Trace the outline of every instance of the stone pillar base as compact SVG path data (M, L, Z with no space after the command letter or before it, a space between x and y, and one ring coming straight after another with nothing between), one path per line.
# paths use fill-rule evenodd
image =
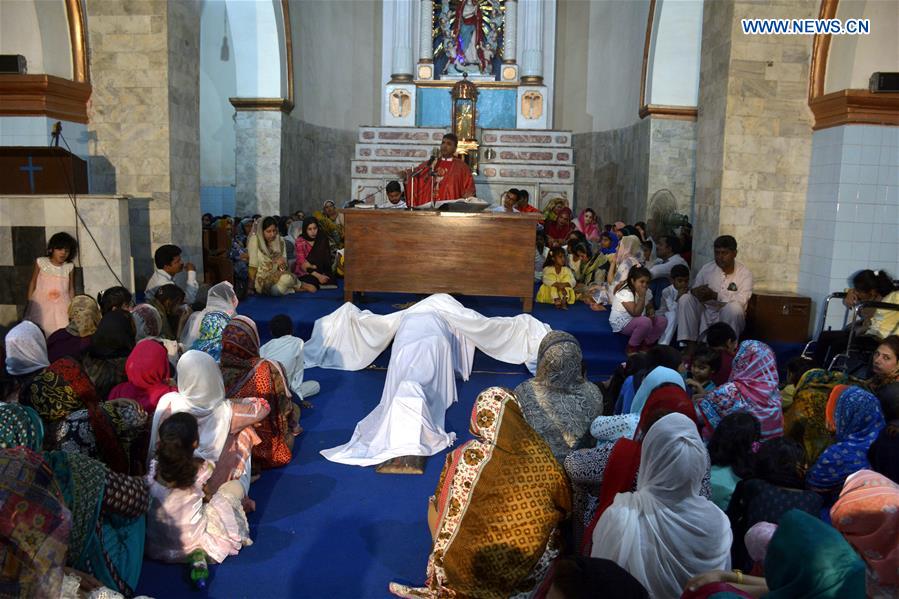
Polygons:
M548 99L548 87L540 85L538 86L519 86L517 97L517 123L516 125L518 129L548 129L547 109Z
M242 216L256 214L265 216L281 214L281 184L282 122L284 115L279 111L247 110L237 110L235 122L236 144L235 168L236 180L236 213Z
M383 120L384 126L394 127L392 126L411 127L415 126L416 106L416 87L414 83L392 83L385 86L385 95Z

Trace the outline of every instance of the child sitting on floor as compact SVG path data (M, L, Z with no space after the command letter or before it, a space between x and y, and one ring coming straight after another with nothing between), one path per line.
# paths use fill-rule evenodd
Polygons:
M303 408L310 409L315 407L306 399L320 392L320 384L315 381L304 381L304 360L303 353L304 341L294 335L293 321L287 314L280 314L273 317L270 322L269 327L272 339L260 347L260 357L279 362L283 367L291 391L297 395Z
M207 577L206 560L219 563L229 556L237 555L242 547L252 544L247 521L242 504L246 494L239 480L233 480L222 484L214 495L208 496L205 487L215 467L213 462L193 457L199 442L197 418L190 413L182 412L169 416L159 427L156 453L147 476L151 498L147 521L146 554L151 558L169 562L188 562L191 566L191 579L198 583Z
M711 379L720 367L721 361L720 355L718 351L712 349L706 345L701 345L696 348L693 354L690 369L690 377L685 380L687 386L691 388L694 399L714 389L716 385Z
M809 358L799 356L789 361L786 366L786 377L785 386L781 389L782 409L787 410L792 404L797 385L802 376L809 370L815 367L815 362Z
M576 282L573 272L566 265L566 257L564 249L556 247L550 250L549 259L552 263L543 269L542 284L538 290L536 301L540 303L553 303L557 309L567 309L568 304L573 304L576 299L574 288Z
M717 322L708 327L703 335L708 346L718 351L721 361L719 370L713 375L712 379L716 386L722 385L728 382L731 373L732 363L739 346L737 335L731 326L726 323L721 322Z
M690 272L688 266L681 264L676 264L671 270L669 277L671 285L663 289L660 310L661 314L666 317L667 323L665 331L659 341L660 344L665 345L671 344L677 325L677 313L678 301L682 295L689 292L689 284Z
M641 266L634 266L628 273L627 279L615 289L609 321L612 331L630 337L626 350L628 355L648 348L656 343L664 331L667 324L666 317L655 314L652 305L652 292L648 288L651 275L647 269Z

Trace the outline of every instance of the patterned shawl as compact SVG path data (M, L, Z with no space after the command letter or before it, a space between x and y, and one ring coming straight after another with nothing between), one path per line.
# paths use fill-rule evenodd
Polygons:
M761 425L762 441L783 435L783 419L776 360L774 353L766 344L753 340L749 340L742 343L734 359L729 382L715 389L702 398L698 404L698 408L708 425L703 432L704 439L708 440L722 419L729 414L740 412L748 412L758 419Z
M899 485L880 474L869 470L862 470L848 477L839 498L831 510L831 519L834 526L856 550L866 562L876 582L882 585L899 586Z
M258 332L255 323L247 317L238 315L233 318L225 328L222 339L221 367L227 398L246 398L257 397L265 399L271 408L268 417L256 426L256 431L263 442L253 447L254 464L258 463L263 469L286 465L292 458L292 452L285 442L294 425L293 405L286 376L279 362L260 358L259 352L260 344Z
M823 452L807 474L806 481L810 487L825 490L840 486L850 474L870 467L867 457L868 450L884 427L885 423L879 400L871 393L859 387L849 387L839 397L836 404L834 418L836 426L836 442Z
M97 404L98 400L94 386L79 362L68 357L57 360L32 380L27 390L27 399L45 422L52 423L64 419L68 414L89 404Z
M37 413L31 407L13 403L0 403L0 448L10 448L24 446L36 451L40 450L43 444L44 430L43 424Z
M493 387L480 392L471 415L470 428L476 438L456 449L448 457L438 484L436 496L438 516L436 538L427 568L427 588L411 589L393 583L390 591L404 597L461 597L504 598L534 588L557 553L557 527L571 510L570 488L565 474L546 443L528 426L513 395L505 389Z
M101 314L100 309L95 299L87 295L76 295L72 300L69 306L68 311L69 323L66 329L70 334L79 337L87 337L93 335L97 328L101 319Z
M828 371L821 369L813 369L806 372L800 379L796 387L793 403L784 413L784 434L802 444L805 449L809 463L814 463L825 449L833 443L834 439L833 431L827 429L825 415L826 405L833 388L838 385L847 384L858 384L855 380L839 371Z
M218 361L220 358L222 346L222 335L231 317L222 312L210 312L205 315L200 324L198 339L193 343L190 349L194 350L198 350L208 354Z
M0 504L13 509L0 510L0 525L3 541L0 545L0 595L7 597L59 597L63 579L73 515L66 508L52 471L37 452L30 447L0 448Z
M795 599L799 597L821 599L861 599L865 598L864 564L852 548L834 528L819 519L800 510L791 510L781 517L778 527L769 545L765 560L765 577L770 591L765 599Z
M582 354L580 345L574 336L564 331L551 331L542 339L538 351L538 365L535 377L520 384L515 390L524 418L544 439L550 446L555 456L561 461L572 451L585 446L589 440L589 429L592 422L602 411L602 396L597 386L585 380L582 375Z

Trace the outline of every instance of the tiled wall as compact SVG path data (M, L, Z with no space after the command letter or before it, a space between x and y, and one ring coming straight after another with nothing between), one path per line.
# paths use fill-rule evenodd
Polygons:
M818 131L814 133L800 266L800 291L819 303L829 292L845 289L850 274L865 268L886 269L893 278L899 277L899 127L847 125Z
M2 116L0 120L0 146L29 146L44 147L51 144L51 133L53 126L58 120L44 116ZM62 136L64 140L60 140L60 146L65 147L64 142L67 142L73 153L86 160L88 155L88 137L86 125L67 121L60 121L62 126Z
M210 213L216 216L224 214L235 215L235 186L201 186L200 191L201 213Z

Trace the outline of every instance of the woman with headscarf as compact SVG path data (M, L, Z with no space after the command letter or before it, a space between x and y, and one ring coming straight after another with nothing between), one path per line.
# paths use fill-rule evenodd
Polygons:
M145 479L112 472L107 466L82 454L62 451L40 451L43 444L43 431L40 421L28 407L12 404L0 404L0 456L0 472L7 474L18 472L17 491L27 488L32 496L35 485L55 490L53 497L60 497L71 514L71 530L67 538L67 547L57 554L68 566L92 575L108 587L127 596L133 595L142 567L145 530L145 514L150 503ZM38 524L28 528L31 535L45 534L59 516L58 507L44 505L55 508L44 513L57 515L46 521L48 529ZM0 481L0 497L4 492L4 483ZM13 528L3 526L3 530L9 531ZM30 507L39 507L30 501ZM29 510L25 514L35 514Z
M93 337L91 347L87 355L83 358L82 363L101 401L105 400L113 387L126 380L125 363L135 345L135 336L134 323L128 311L115 310L104 315Z
M455 450L448 456L434 496L430 500L428 519L434 541L432 552L428 561L426 587L416 588L390 582L389 592L401 597L444 597L453 596L506 597L533 589L541 582L560 549L558 527L570 512L570 490L563 470L542 438L527 424L513 395L505 389L492 386L479 394L471 415L470 428L475 438Z
M343 216L338 213L335 202L331 200L326 200L321 210L314 212L312 216L316 218L320 227L333 243L336 249L342 248L344 244L344 227Z
M783 435L783 418L776 359L773 351L766 344L753 340L749 340L742 343L734 359L729 382L699 397L694 396L698 410L706 424L703 434L704 439L710 439L713 431L725 416L738 412L749 412L760 422L762 441Z
M52 333L47 339L48 360L52 362L61 357L68 356L78 359L90 348L92 336L96 330L101 318L100 309L95 299L87 295L76 295L69 304L68 311L69 324L64 328Z
M148 415L138 403L129 398L119 398L103 402L98 405L73 411L55 427L48 432L52 434L49 446L71 453L80 453L103 462L114 471L125 474L144 475L148 436ZM97 429L101 431L101 436L96 434Z
M642 445L636 492L619 493L600 518L594 531L591 556L613 560L629 572L655 597L677 597L691 577L709 570L729 568L731 537L730 526L726 516L710 501L700 495L701 481L709 466L709 456L692 420L681 413L671 413L656 421L647 433Z
M157 338L161 336L163 327L163 318L159 311L153 306L145 302L134 307L131 311L131 316L134 322L135 330L135 338L136 342L149 338Z
M520 405L523 416L531 427L543 437L561 463L570 452L587 446L590 439L590 424L602 411L602 396L598 387L584 378L582 372L582 356L580 344L574 336L564 331L550 331L542 340L539 347L536 376L518 385L514 391Z
M759 522L779 523L784 514L793 509L798 509L819 517L823 502L820 494L806 489L806 472L808 463L801 445L790 439L781 437L762 443L755 456L751 474L736 483L726 511L730 521L734 539L731 552L732 566L748 572L752 567L753 561L744 540L747 532Z
M834 441L833 432L826 425L825 408L836 387L840 385L852 385L861 387L876 393L899 380L899 337L891 334L878 346L872 358L871 375L867 380L850 376L840 371L829 371L821 369L813 369L806 372L797 383L792 405L784 414L785 434L795 439L804 445L811 461L815 461L822 451Z
M579 215L575 224L577 229L583 233L591 247L595 249L599 243L600 239L601 225L595 211L591 208L585 208Z
M867 456L872 469L886 476L895 482L899 483L899 384L894 384L880 388L877 395L880 401L886 425L868 451Z
M642 441L653 424L663 416L672 413L681 413L695 421L696 417L692 404L683 388L671 384L664 384L654 390L639 416L639 422L635 429L624 433L613 442L599 443L595 449L574 452L565 462L565 467L575 490L579 511L575 513L575 542L579 544L582 553L589 556L595 527L603 513L612 503L617 494L633 490L636 486ZM702 481L701 495L710 496L709 476L707 472Z
M866 587L868 598L895 597L899 594L899 485L878 473L868 470L862 470L847 478L838 500L830 512L833 525L859 554L866 563Z
M543 210L545 223L548 224L555 221L559 212L564 208L568 208L568 204L567 200L561 197L556 197L549 200Z
M111 390L108 397L109 401L120 398L126 398L134 400L147 413L152 414L155 410L160 398L167 393L178 390L172 381L168 355L165 347L157 341L150 339L145 339L137 343L126 361L125 369L127 380Z
M597 306L611 304L611 299L619 285L626 281L630 269L641 264L642 250L640 238L634 235L630 235L622 238L619 243L614 258L610 258L610 264L605 282L591 286L587 291L592 297L593 303L591 307L595 309L601 309Z
M858 470L870 468L867 456L868 451L885 425L883 414L877 397L860 387L848 387L836 395L832 410L827 411L833 414L832 426L835 431L835 442L822 453L808 472L806 482L810 488L826 493L839 491L848 476Z
M284 239L280 236L276 219L272 217L266 217L256 222L247 242L247 247L249 256L248 269L249 280L248 293L256 293L264 295L281 296L293 293L297 285L296 277L289 272L289 268Z
M544 229L549 247L555 247L564 246L568 241L569 235L576 230L575 226L572 222L572 213L571 209L567 207L562 207L556 214L555 220L546 222Z
M26 320L13 327L5 336L5 365L7 372L14 380L16 389L15 394L20 396L29 385L32 379L49 366L47 351L46 340L40 328L32 322Z
M702 599L716 597L764 597L768 599L863 599L865 595L865 565L852 548L835 529L817 518L798 510L792 510L784 515L768 546L765 558L765 577L748 576L738 571L717 570L705 572L692 578L684 587L683 599Z
M262 441L253 448L253 457L256 464L262 468L280 467L290 462L295 435L299 434L299 409L292 401L287 379L281 365L277 362L260 358L259 352L260 344L258 332L255 323L249 318L239 315L234 317L224 330L221 360L221 369L227 398L262 398L268 402L270 411L266 419L256 426L256 432Z
M252 425L264 419L269 414L269 405L264 399L253 398L231 401L226 398L222 377L217 365L210 355L191 349L181 357L177 365L178 391L166 394L160 400L154 415L149 446L151 455L156 448L159 425L172 413L189 412L196 417L199 425L200 441L195 453L198 458L214 462L217 466L208 483L210 493L214 493L221 484L229 480L240 480L245 492L249 490L252 447L261 442Z
M209 288L205 309L191 314L184 325L180 334L180 342L183 347L190 348L200 339L202 323L207 315L216 313L222 316L217 319L210 319L210 325L214 322L227 321L237 313L238 298L230 282L224 281Z
M330 283L333 276L331 266L331 251L328 236L324 234L315 217L307 217L302 224L302 232L295 242L295 249L296 261L294 265L294 273L302 284L302 288L307 291L317 291L321 285Z

